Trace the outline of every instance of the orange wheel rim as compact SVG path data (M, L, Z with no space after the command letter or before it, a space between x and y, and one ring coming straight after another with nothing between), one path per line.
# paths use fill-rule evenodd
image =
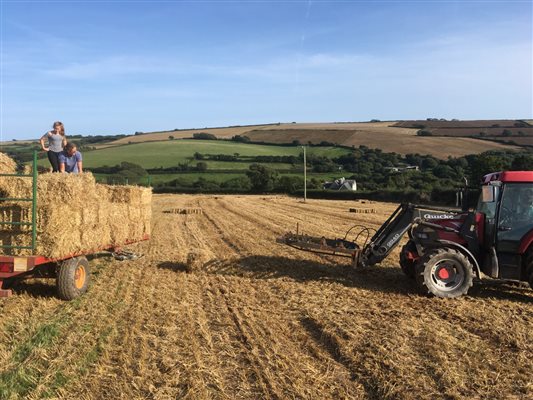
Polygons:
M75 280L75 285L77 289L81 289L83 286L85 282L86 276L86 272L84 266L80 266L76 269L74 278Z

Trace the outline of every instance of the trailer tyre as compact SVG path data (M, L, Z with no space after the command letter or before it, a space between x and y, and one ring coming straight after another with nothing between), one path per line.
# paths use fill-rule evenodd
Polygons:
M417 251L416 246L414 242L410 240L402 247L400 255L400 266L402 271L410 278L415 279L416 273L416 268L415 266L416 262L408 257L409 253L416 253Z
M430 251L423 256L417 265L416 278L417 283L420 289L423 294L446 298L454 298L466 294L473 284L474 272L472 264L466 256L457 250L449 248L443 248Z
M66 300L72 300L78 297L87 291L90 281L90 274L89 263L85 257L76 257L64 261L60 266L57 275L56 285L59 298Z

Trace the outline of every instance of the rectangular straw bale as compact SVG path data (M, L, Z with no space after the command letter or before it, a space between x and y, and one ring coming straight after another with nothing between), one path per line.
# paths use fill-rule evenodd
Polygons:
M132 207L128 206L128 211L129 231L135 236L142 236L146 233L145 230L145 226L144 221L142 215L141 209L137 207Z
M0 232L0 243L3 247L4 245L11 246L31 246L31 235L15 235L14 232ZM9 255L29 255L29 250L21 249L3 249L2 254Z
M31 222L31 210L22 206L18 204L13 204L6 206L0 206L0 222L3 222L0 225L0 231L10 231L27 230L31 228L28 226L24 226L7 224L3 224L4 222L8 223L13 221L20 222Z
M94 189L96 184L92 173L75 174L47 173L38 176L38 193L39 203L43 204L43 202L50 204L58 202L61 203L67 203L81 207L99 201L98 195Z
M82 174L43 174L38 176L37 243L36 254L54 258L61 258L72 254L95 251L111 245L120 245L128 241L138 240L150 232L151 200L151 189L129 186L115 187L96 183L91 173ZM0 202L0 222L5 221L31 222L31 202ZM27 227L0 226L0 244L27 245L31 244L31 229ZM7 197L31 197L31 179L9 177L0 180L0 192L8 193ZM2 254L29 255L29 250L4 250ZM0 152L0 168L12 168L10 163ZM14 186L12 180L20 180Z
M121 243L126 242L129 238L129 222L128 209L123 204L111 203L109 204L110 210L110 214L113 215L113 219L110 221L111 231L111 236L112 242L117 243Z
M0 153L0 173L11 174L16 172L17 166L15 161L10 157L4 153Z
M31 198L32 194L32 183L31 178L9 177L0 177L0 197L9 198ZM10 203L27 204L27 203L19 201L12 202Z

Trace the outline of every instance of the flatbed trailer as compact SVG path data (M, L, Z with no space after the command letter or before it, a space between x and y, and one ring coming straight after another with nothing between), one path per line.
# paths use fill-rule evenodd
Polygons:
M142 239L138 240L130 240L118 245L110 245L57 258L50 258L40 255L21 256L5 255L0 255L0 297L8 297L12 295L12 290L3 286L7 286L14 280L33 278L55 278L58 295L61 299L67 300L71 300L81 295L87 291L90 281L90 269L87 257L93 257L104 254L111 255L118 253L122 247L134 243L149 240L149 235L144 235Z

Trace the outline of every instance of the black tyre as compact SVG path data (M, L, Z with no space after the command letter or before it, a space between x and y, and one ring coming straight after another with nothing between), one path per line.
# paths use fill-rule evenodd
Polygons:
M400 266L402 271L410 278L414 279L416 274L415 260L409 259L409 253L416 253L417 249L415 244L413 241L409 241L401 248L400 259Z
M454 298L466 294L473 284L474 273L472 264L466 256L457 250L449 248L441 248L430 251L422 257L420 261L416 266L416 280L419 287L423 294L432 295L445 298Z
M90 281L90 274L89 263L85 257L76 257L64 261L61 264L58 271L56 281L57 290L59 298L66 300L72 300L78 297L87 291Z

